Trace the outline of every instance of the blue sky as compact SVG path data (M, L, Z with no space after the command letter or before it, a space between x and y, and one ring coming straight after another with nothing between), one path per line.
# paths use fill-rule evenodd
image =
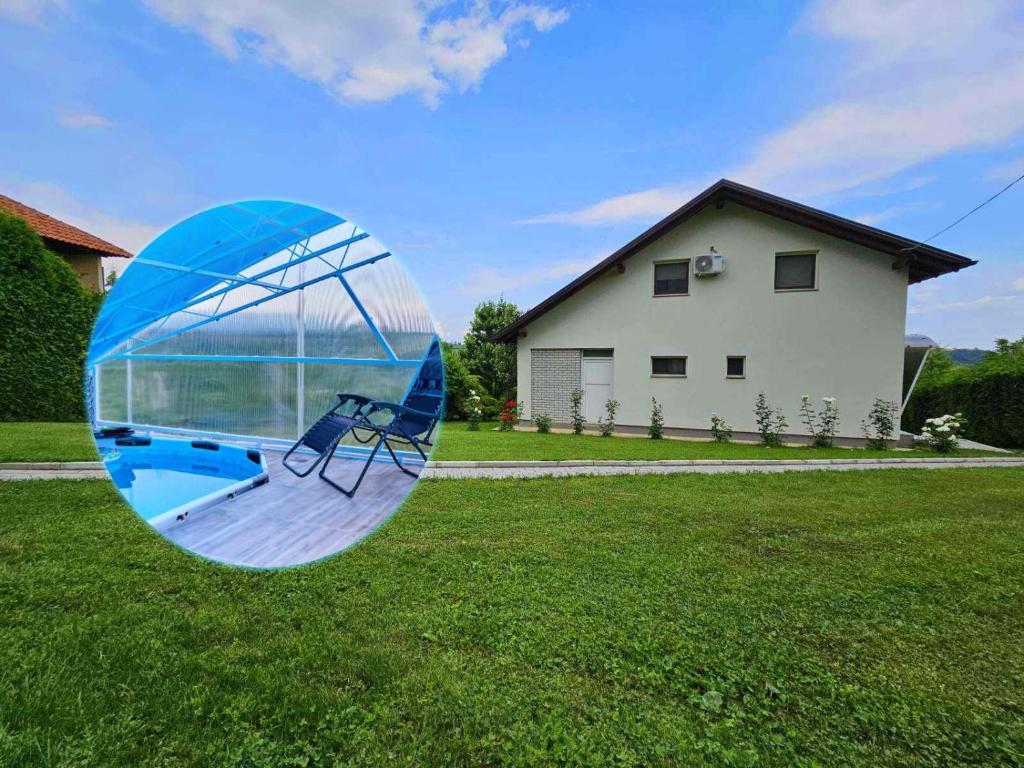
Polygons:
M421 287L446 337L461 337L476 301L502 295L525 308L536 303L722 175L914 238L926 238L1024 172L1024 5L984 0L938 10L925 0L842 0L761 4L650 2L449 3L390 0L370 4L349 0L154 0L136 5L75 0L0 0L0 56L5 74L0 107L0 191L138 251L158 232L199 209L238 199L272 197L309 202L350 217L396 252ZM982 261L979 266L911 288L908 327L952 346L989 346L995 336L1024 336L1024 182L933 243Z

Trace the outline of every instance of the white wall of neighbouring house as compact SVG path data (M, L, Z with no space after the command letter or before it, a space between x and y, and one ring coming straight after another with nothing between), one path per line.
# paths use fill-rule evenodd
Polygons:
M726 418L737 431L756 432L752 403L762 390L772 404L783 408L790 425L788 434L807 434L799 416L801 394L808 394L820 410L824 395L838 398L841 437L861 437L860 425L876 397L900 402L908 271L893 268L893 257L730 203L721 209L707 208L625 261L625 272L611 270L528 325L518 343L518 397L525 402L524 419L540 414L531 399L532 384L552 375L575 377L580 366L569 352L554 357L542 350L614 349L613 396L621 403L616 423L640 428L648 424L652 395L663 405L666 427L708 430L712 411ZM695 258L713 246L726 258L722 275L696 279L691 272L687 296L653 297L654 262L677 258ZM779 293L773 286L776 252L817 251L817 289ZM687 356L686 378L660 378L651 376L651 356ZM726 356L746 356L744 379L726 378ZM549 398L539 406L546 412L555 409ZM544 370L531 370L534 359L544 362Z

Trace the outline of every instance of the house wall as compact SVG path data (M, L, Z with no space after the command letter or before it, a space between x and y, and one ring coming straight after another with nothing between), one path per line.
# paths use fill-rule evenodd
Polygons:
M571 415L570 399L572 391L580 386L582 371L582 355L579 349L532 349L530 360L531 382L530 389L534 413L548 415L557 423L569 423Z
M63 253L62 255L69 264L83 286L94 291L100 291L103 286L102 260L100 256L88 254L71 254Z
M783 408L790 424L788 433L807 434L799 419L800 395L809 394L820 409L822 396L838 398L841 436L860 437L860 425L875 397L900 401L908 272L892 268L892 257L729 203L722 209L708 208L627 260L622 275L613 269L527 326L525 337L518 340L518 395L525 403L525 419L544 412L562 421L550 399L565 386L545 383L578 375L573 364L549 373L551 363L572 358L540 354L545 368L533 372L534 355L542 350L614 349L614 396L621 404L616 422L640 427L648 423L652 395L663 405L666 426L684 429L708 429L712 411L726 417L738 432L757 431L752 408L756 395L763 390L772 404ZM725 273L707 278L690 277L689 296L653 297L653 263L660 260L697 257L712 246L725 256ZM777 252L818 250L816 291L775 292L774 257ZM652 378L650 356L688 356L686 378ZM746 379L726 379L726 355L746 356Z

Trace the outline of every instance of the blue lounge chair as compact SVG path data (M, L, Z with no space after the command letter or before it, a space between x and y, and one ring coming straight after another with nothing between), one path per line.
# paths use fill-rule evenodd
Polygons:
M327 477L325 473L331 457L327 458L318 476L349 497L354 496L371 464L382 446L386 448L396 466L404 473L413 477L419 476L403 464L394 451L393 444L413 447L426 462L427 456L422 447L430 448L433 431L443 415L444 399L443 366L439 343L435 340L421 366L415 381L401 404L384 401L372 401L364 412L363 420L353 428L353 434L359 442L366 443L376 440L355 484L349 490ZM357 430L367 433L364 438Z
M339 402L316 421L307 431L288 451L282 459L282 464L290 471L299 477L306 477L323 461L332 455L343 437L361 424L371 402L371 398L349 393L337 393ZM317 459L307 468L301 471L289 463L289 458L301 447L306 447L319 454ZM354 406L347 414L343 412L350 403ZM326 467L326 462L320 472L321 478ZM372 434L366 440L372 439Z

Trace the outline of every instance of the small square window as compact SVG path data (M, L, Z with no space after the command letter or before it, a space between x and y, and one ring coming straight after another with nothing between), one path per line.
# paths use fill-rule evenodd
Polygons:
M667 376L682 377L686 376L687 359L684 355L683 357L651 357L652 369L652 376Z
M726 376L729 378L745 378L745 356L727 356L727 367Z
M655 263L654 268L654 296L673 295L683 295L688 294L689 260L675 262Z
M776 254L775 267L775 290L801 290L814 289L816 285L816 254Z

